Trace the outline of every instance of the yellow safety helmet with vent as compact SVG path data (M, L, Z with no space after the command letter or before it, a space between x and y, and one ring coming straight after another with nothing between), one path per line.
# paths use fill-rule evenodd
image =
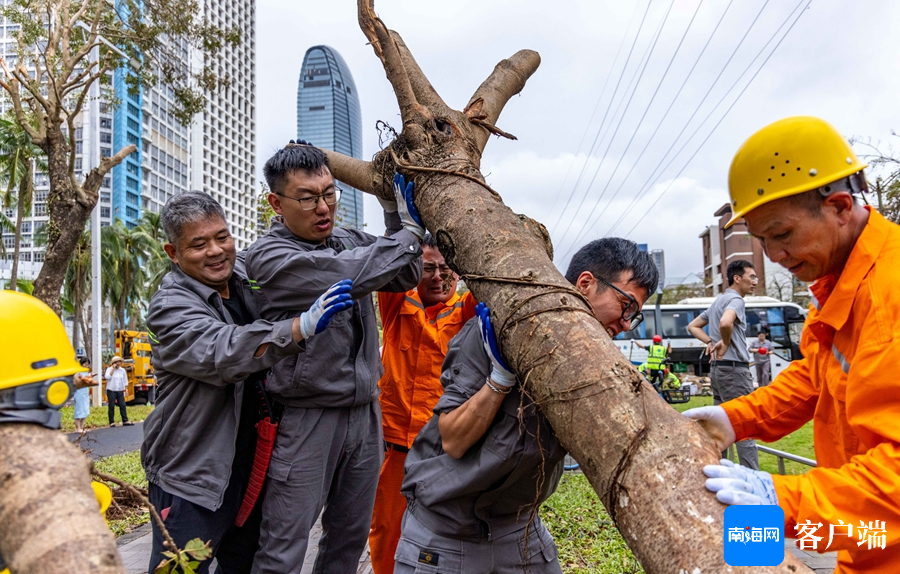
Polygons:
M3 349L5 359L0 375L0 407L4 407L8 401L3 398L7 389L40 382L45 383L35 397L44 407L59 408L70 396L72 375L83 370L75 358L75 352L58 317L46 304L31 296L17 292L2 290L0 294L0 349Z
M795 116L776 121L753 134L738 150L732 162L729 173L729 189L733 215L726 228L754 209L768 202L821 187L861 171L868 166L859 160L847 141L832 125L818 118L806 116Z

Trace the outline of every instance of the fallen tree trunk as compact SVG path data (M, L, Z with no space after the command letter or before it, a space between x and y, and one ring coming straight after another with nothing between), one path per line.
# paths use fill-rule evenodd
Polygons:
M513 137L493 125L509 98L520 91L541 60L537 53L525 50L498 64L462 112L450 109L436 93L398 34L389 30L375 14L372 0L358 0L360 25L382 63L397 96L403 122L402 132L369 163L329 151L335 178L383 198L391 198L390 181L395 169L415 181L414 201L427 227L433 232L449 265L464 278L476 297L490 306L504 355L549 420L560 441L576 459L636 557L648 573L748 571L728 566L723 561L723 506L705 488L701 467L719 460L719 452L701 429L668 406L612 343L583 298L553 265L550 239L543 225L504 206L501 197L486 185L479 169L481 154L491 134ZM751 569L755 572L796 572L809 570L788 552L782 566Z
M115 540L100 514L98 504L90 484L90 460L59 432L30 424L0 423L0 552L12 572L19 574L69 574L73 572L87 572L103 574L125 574L124 565L116 550Z

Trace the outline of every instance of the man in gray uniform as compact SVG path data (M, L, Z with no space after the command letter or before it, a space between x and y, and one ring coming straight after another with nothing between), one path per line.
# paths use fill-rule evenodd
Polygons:
M558 486L565 454L545 417L521 389L499 352L487 307L479 303L475 315L449 344L441 378L445 391L434 410L435 415L418 435L406 460L402 490L408 501L396 554L395 574L482 572L501 574L528 572L536 574L561 572L556 546L536 511ZM658 272L648 254L626 239L608 238L588 243L573 258L566 276L590 301L596 318L612 337L641 323L640 309L658 280Z
M689 324L688 329L693 336L707 344L706 354L710 355L711 367L711 383L715 406L753 391L753 383L749 367L750 355L746 340L746 319L744 297L753 292L758 280L751 262L744 260L735 260L728 265L727 272L729 288L713 302L711 306ZM750 439L736 443L740 465L759 470L758 457L755 440ZM709 334L703 331L709 324Z
M150 303L147 322L150 330L151 358L158 381L157 405L145 422L141 458L149 483L149 499L158 509L172 538L180 549L194 537L210 542L221 573L248 573L258 546L260 513L254 513L240 529L234 525L254 459L258 399L255 384L268 367L285 358L296 355L317 329L324 329L333 314L351 305L346 281L329 290L309 312L277 322L258 321L257 303L247 279L233 272L236 250L221 206L204 192L189 192L172 197L160 216L168 241L164 247L173 264ZM154 521L149 572L153 572L163 559L163 538ZM196 570L206 574L212 557Z
M374 291L404 292L416 286L421 275L421 240L425 230L411 207L411 186L395 178L395 193L400 203L386 203L385 222L389 236L377 237L357 230L334 227L335 210L340 195L324 152L304 143L288 145L268 160L263 171L271 191L268 200L278 215L269 232L246 251L245 263L249 278L261 289L263 318L275 321L288 317L309 306L317 294L339 279L352 278L353 309L337 314L328 330L310 341L303 352L274 366L267 386L284 410L270 463L264 501L261 546L255 560L254 571L269 573L299 573L306 553L309 532L323 508L321 538L314 572L354 573L366 543L383 454L383 447L377 382L383 373L372 295Z

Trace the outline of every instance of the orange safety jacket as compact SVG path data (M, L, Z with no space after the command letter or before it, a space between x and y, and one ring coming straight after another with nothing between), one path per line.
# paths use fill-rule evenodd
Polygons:
M805 538L797 524L823 525L810 533L818 539L816 549L821 552L838 550L838 573L900 572L900 374L898 370L900 317L900 228L871 209L868 222L854 247L840 277L826 276L810 287L814 297L800 343L804 359L792 363L772 384L722 405L734 427L737 439L756 438L770 443L794 431L812 419L817 468L798 476L773 476L779 503L785 514L785 536ZM876 547L869 548L871 534Z
M433 415L433 409L443 392L443 387L440 381L442 366L449 342L475 313L476 302L470 292L460 296L456 294L445 303L424 307L415 289L404 293L377 293L383 328L383 341L382 360L385 372L379 382L384 436L385 441L409 448L419 432Z

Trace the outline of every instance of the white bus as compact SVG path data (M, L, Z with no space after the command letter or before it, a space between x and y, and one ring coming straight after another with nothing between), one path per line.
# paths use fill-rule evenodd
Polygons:
M638 365L646 361L648 352L633 344L636 340L646 347L652 343L652 337L658 333L663 337L663 344L671 343L672 351L670 357L671 363L682 363L693 367L694 374L704 375L709 373L709 360L703 353L706 347L688 332L687 326L715 300L711 297L684 299L676 304L656 305L648 303L643 307L644 321L637 329L618 335L613 341L632 363ZM759 296L745 296L747 324L746 335L748 344L757 338L759 332L765 331L775 347L771 360L771 374L773 379L794 360L801 358L799 347L800 337L807 310L794 303L786 303L771 297ZM657 329L657 316L661 321L662 327L661 332ZM755 380L755 368L751 370Z

